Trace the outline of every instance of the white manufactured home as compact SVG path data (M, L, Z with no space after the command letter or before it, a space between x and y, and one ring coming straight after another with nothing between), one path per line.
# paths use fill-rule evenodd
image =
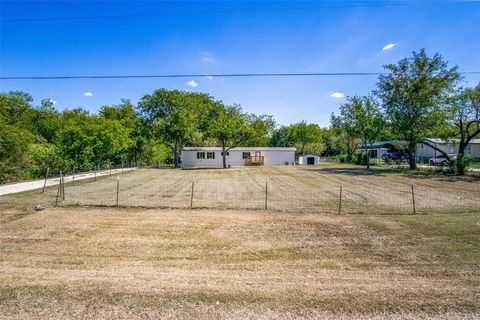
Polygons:
M226 166L232 166L277 165L294 164L295 160L296 148L280 147L237 147L231 149L226 152ZM182 151L182 164L184 167L197 166L223 166L222 147L185 147Z

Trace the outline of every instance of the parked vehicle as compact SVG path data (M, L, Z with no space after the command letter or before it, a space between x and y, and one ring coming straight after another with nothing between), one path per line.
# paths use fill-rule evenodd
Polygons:
M406 161L408 162L409 160L409 154L407 153L403 153L391 151L387 151L386 153L382 155L382 158L385 162L386 163L394 162L399 163Z
M396 160L400 157L399 156L398 152L388 151L382 155L382 159L386 160L387 159L392 160Z
M448 165L449 162L443 155L439 155L435 157L429 159L429 164L433 166L438 165L436 166L442 165L440 166L444 166ZM449 156L451 160L456 160L457 156L453 154L449 154L448 156Z

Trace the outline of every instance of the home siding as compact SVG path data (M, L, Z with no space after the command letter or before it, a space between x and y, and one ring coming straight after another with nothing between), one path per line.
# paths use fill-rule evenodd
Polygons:
M278 165L287 164L285 163L291 164L295 162L295 151L262 151L262 155L264 156L264 164L267 165Z
M470 152L466 154L467 156L471 158L476 162L480 162L480 144L476 143L478 144L470 144Z
M441 153L428 146L422 144L418 144L417 149L417 159L421 161L429 161L427 160L436 156L441 155ZM476 143L474 144L470 144L470 150L467 149L466 156L471 158L478 162L480 159L480 144ZM448 154L457 154L459 145L458 143L450 143L448 144L438 144L437 147ZM433 141L429 143L434 144Z
M182 160L183 166L189 167L190 166L210 166L215 167L223 165L223 160L221 155L221 151L193 150L184 150L182 153ZM295 151L290 150L282 151L275 150L275 151L263 150L265 151L260 151L262 156L264 156L264 165L279 165L287 163L292 164L295 160ZM245 166L245 159L242 158L243 152L249 152L244 150L230 150L229 154L226 158L226 164L232 166ZM206 159L207 152L215 152L215 159ZM197 152L205 152L205 159L197 159ZM250 151L251 155L255 155L255 151Z

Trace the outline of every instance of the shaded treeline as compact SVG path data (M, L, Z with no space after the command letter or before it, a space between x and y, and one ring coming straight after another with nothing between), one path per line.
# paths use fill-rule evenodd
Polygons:
M174 90L159 89L143 97L136 106L128 100L123 100L117 105L100 106L97 115L80 108L69 109L62 111L56 110L51 99L44 99L40 105L33 105L33 99L28 93L16 91L0 94L0 182L5 182L44 177L48 167L53 175L61 171L72 172L75 168L77 172L123 165L153 165L168 163L176 166L180 166L180 151L183 146L223 146L226 151L237 146L296 146L300 152L322 153L325 149L321 138L329 131L316 125L303 122L286 127L278 127L272 116L245 113L239 105L227 105L204 93L196 93Z

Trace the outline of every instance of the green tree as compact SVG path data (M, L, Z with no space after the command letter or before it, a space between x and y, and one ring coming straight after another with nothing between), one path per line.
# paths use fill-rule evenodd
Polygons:
M109 106L103 106L100 108L99 115L105 119L118 121L123 127L129 131L129 141L130 143L127 148L127 153L126 157L133 160L134 163L137 163L137 159L142 151L143 147L146 142L146 139L142 120L136 113L133 105L130 100L121 99L121 104Z
M341 137L342 133L340 130L337 130L332 127L322 129L322 140L324 145L324 149L322 154L326 156L334 156L338 155L343 152L346 152L346 148L344 146L344 142Z
M28 153L28 146L34 139L34 135L30 132L33 126L32 117L32 110L31 103L33 100L29 94L18 91L13 91L8 93L0 93L0 182L15 181L24 178L30 164L30 159Z
M349 162L353 159L353 154L357 149L361 143L358 137L357 127L353 121L353 119L344 117L342 115L336 116L332 113L330 123L331 121L331 128L334 133L336 138L340 141L343 146L343 150L347 153L347 161Z
M295 124L293 124L289 127L290 134L293 140L293 144L297 149L298 154L304 154L308 152L316 154L321 150L323 151L324 147L320 145L322 142L322 132L317 124L307 124L305 120Z
M56 144L60 147L66 163L70 167L74 166L84 170L89 170L94 166L110 163L112 160L117 163L125 160L128 154L128 149L132 143L130 139L130 129L126 128L117 120L111 120L98 116L91 115L86 111L79 109L72 110L63 112L64 124L57 137Z
M26 130L13 125L6 124L1 118L0 120L0 183L19 180L23 178L30 165L30 161L28 155L28 145L32 138L31 134Z
M340 118L348 121L351 128L351 134L356 138L361 140L367 155L367 169L370 169L370 157L368 148L373 146L373 144L381 135L385 125L380 109L379 105L373 98L365 96L361 97L355 96L347 98L347 102L340 106Z
M250 146L261 147L268 146L272 137L273 131L275 130L276 124L273 116L264 114L258 116L254 114L246 114L246 128L249 132L248 139L242 143L246 146Z
M246 116L238 105L230 106L225 106L220 102L216 102L216 115L211 121L209 135L218 141L222 147L223 168L227 168L226 159L226 155L229 150L239 145L248 140L248 131L246 127Z
M181 151L184 145L192 139L198 127L198 113L194 112L196 106L194 102L197 102L196 95L191 93L175 90L159 89L150 94L145 95L141 100L138 105L139 110L149 125L150 129L155 132L157 136L164 143L171 148L174 155L174 159L175 167L179 167Z
M270 146L275 147L289 147L293 146L294 142L293 135L292 137L292 132L290 131L288 126L281 126L280 128L276 129L272 132L272 136L270 142Z
M453 114L453 119L452 124L454 128L454 136L459 136L459 146L457 158L455 162L456 166L456 172L459 174L464 176L467 162L465 158L465 151L472 139L473 139L480 135L480 84L473 88L468 88L462 91L453 101L453 106L452 110Z
M59 149L56 145L45 142L41 143L32 143L28 145L28 154L30 161L30 165L27 171L28 178L32 178L43 177L46 173L48 167L49 172L56 173L65 169L64 163Z
M389 64L384 67L390 73L379 76L378 88L376 92L382 101L385 114L392 127L394 133L398 138L406 141L410 155L410 169L416 169L416 148L418 143L423 143L435 149L449 159L448 155L425 140L438 132L448 119L448 111L446 107L448 99L453 93L460 78L457 67L447 69L447 63L439 54L435 54L432 58L428 57L424 49L419 52L413 52L412 56L401 60L396 64Z

